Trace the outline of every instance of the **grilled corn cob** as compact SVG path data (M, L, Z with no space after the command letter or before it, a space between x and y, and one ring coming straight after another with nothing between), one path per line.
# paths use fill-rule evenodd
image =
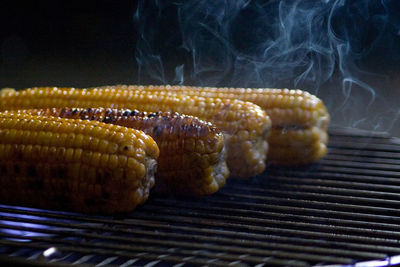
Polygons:
M169 94L165 92L153 93L128 90L118 90L98 89L88 90L84 89L40 87L0 94L0 110L15 109L63 107L87 107L122 108L136 109L151 112L166 111L195 116L202 120L209 121L222 130L224 136L227 140L226 144L227 150L227 163L232 176L239 177L249 177L260 173L265 169L266 159L268 148L267 137L269 133L271 122L269 118L261 108L253 103L236 100L208 98Z
M0 113L0 201L12 204L23 205L46 208L59 208L91 213L105 213L109 214L130 211L147 199L150 189L154 184L154 174L159 150L152 138L141 131L99 122L36 116L10 113Z
M232 88L195 87L185 86L135 86L117 85L100 87L113 90L117 93L121 89L149 91L156 93L166 91L173 93L191 95L189 96L215 97L221 98L236 99L253 102L263 108L270 117L272 122L272 129L268 142L270 146L268 157L268 162L279 164L306 164L316 161L321 158L326 154L327 150L326 146L328 141L327 130L330 118L325 106L321 100L315 96L307 92L300 90L278 89L254 89Z
M160 155L157 168L155 189L160 192L164 192L182 195L199 196L215 193L218 189L224 185L229 173L226 163L226 156L223 136L220 130L210 124L191 116L183 116L176 113L163 112L153 113L139 112L135 110L102 108L51 108L47 109L32 109L11 111L16 113L79 119L86 120L94 120L109 123L141 130L152 137L160 148Z

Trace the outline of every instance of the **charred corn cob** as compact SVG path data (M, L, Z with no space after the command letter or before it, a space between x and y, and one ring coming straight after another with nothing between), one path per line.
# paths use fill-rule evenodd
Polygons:
M0 110L15 109L60 107L83 107L125 108L141 110L151 112L166 111L195 116L202 120L211 122L221 129L226 139L227 155L227 163L232 176L239 177L249 177L260 173L265 169L266 159L268 148L267 137L269 133L271 122L269 118L261 108L253 103L237 100L208 98L170 94L166 92L155 93L146 91L142 92L130 90L118 90L98 89L88 90L84 89L40 87L0 94Z
M268 142L270 146L268 157L268 162L279 164L306 164L316 161L321 158L326 154L327 150L326 146L328 141L327 130L330 118L325 106L321 100L315 96L307 92L300 90L278 89L254 89L232 88L195 87L185 86L134 86L119 85L117 86L107 86L101 87L116 91L122 89L148 91L156 93L165 91L194 96L226 98L231 99L238 99L252 102L262 107L270 117L272 122L272 129Z
M160 155L157 168L155 189L160 192L164 192L182 195L199 196L215 193L218 189L224 185L229 173L226 163L226 156L223 136L220 130L208 123L191 116L183 116L176 113L163 112L153 113L139 112L135 110L102 108L51 108L47 109L33 109L10 111L18 113L45 116L51 116L87 120L94 120L109 123L141 130L152 137L160 148Z
M91 213L112 213L127 212L132 210L147 199L150 189L154 184L154 174L159 150L152 138L141 131L99 122L36 116L26 114L0 113L0 201L12 204L23 205L46 208L59 208Z

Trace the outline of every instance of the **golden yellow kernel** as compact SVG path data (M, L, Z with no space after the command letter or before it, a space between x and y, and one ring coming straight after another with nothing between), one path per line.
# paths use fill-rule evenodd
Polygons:
M145 151L141 148L136 148L134 152L134 157L138 160L142 160L140 161L144 160L146 152L145 154Z
M92 150L98 150L99 145L100 141L100 139L95 137L93 137L90 142L89 148Z
M92 137L89 135L84 135L83 140L82 148L85 149L89 149L89 148L91 144Z
M84 136L81 134L77 134L76 133L75 138L73 141L73 147L78 148L82 148L83 144L83 140Z
M9 129L11 130L8 130L7 139L6 138L7 142L11 143L15 143L17 136L17 130L13 129Z
M32 132L24 130L20 132L20 135L21 139L19 143L23 142L28 143L29 143L28 141L30 137L31 133Z
M128 157L125 155L119 155L118 158L119 163L118 164L119 167L125 167L127 163Z
M76 135L73 133L69 133L65 141L65 146L68 147L74 147L74 143L76 138Z
M100 165L101 153L99 152L94 152L93 151L92 156L90 163L91 166L99 167Z
M105 166L105 168L108 164L109 158L109 154L102 154L101 157L100 162L100 166Z
M103 139L99 141L98 150L99 152L104 153L108 153L108 150L109 142L106 140Z
M133 169L135 170L139 168L139 166L140 162L136 160L136 159L132 157L128 157L127 166L128 168Z
M118 144L110 142L108 145L107 151L107 153L112 154L113 154L117 152L119 147L118 148Z
M82 159L83 150L79 148L75 148L77 149L74 149L74 157L73 155L74 159L73 157L74 162L80 162Z
M64 122L65 123L61 123L59 126L58 130L60 133L64 133L69 132L70 128L71 130L72 123Z
M65 147L57 147L56 150L57 150L56 153L55 160L60 162L64 162L65 160L66 151Z
M118 160L118 156L114 154L113 154L109 156L108 166L106 167L109 167L113 169L117 167L118 167L119 162Z
M121 132L114 132L114 133L111 137L111 142L118 143L119 143L123 142L125 138L124 139L124 134Z
M73 161L74 157L74 149L72 148L67 148L65 151L65 162L69 162L68 163Z
M138 177L138 178L142 179L146 174L146 169L144 164L143 163L139 163L139 167L136 169L136 173Z

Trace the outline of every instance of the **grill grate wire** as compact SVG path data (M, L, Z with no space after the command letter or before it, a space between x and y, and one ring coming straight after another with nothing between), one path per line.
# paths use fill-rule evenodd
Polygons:
M65 266L74 264L104 266L196 266L200 265L217 266L346 266L379 266L396 265L400 260L400 234L400 140L381 133L366 132L353 129L332 128L330 132L329 152L326 158L311 166L294 168L280 167L270 167L264 174L249 180L229 180L226 186L218 193L204 198L177 198L152 195L147 203L128 215L121 217L88 216L82 214L0 205L0 262L18 265L33 265Z

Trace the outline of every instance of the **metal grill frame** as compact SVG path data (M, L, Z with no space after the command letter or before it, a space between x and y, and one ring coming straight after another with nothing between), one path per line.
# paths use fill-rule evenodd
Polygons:
M400 140L383 133L373 133L353 129L333 128L330 132L329 152L326 158L311 166L292 168L271 166L263 175L247 180L230 180L221 191L212 196L201 198L178 198L152 195L148 202L130 214L115 218L45 210L26 209L12 206L0 205L0 262L13 265L50 266L68 266L72 264L90 265L149 266L195 266L199 265L220 266L232 265L245 266L339 266L387 266L400 263L400 223ZM42 252L53 246L58 249L49 256Z

